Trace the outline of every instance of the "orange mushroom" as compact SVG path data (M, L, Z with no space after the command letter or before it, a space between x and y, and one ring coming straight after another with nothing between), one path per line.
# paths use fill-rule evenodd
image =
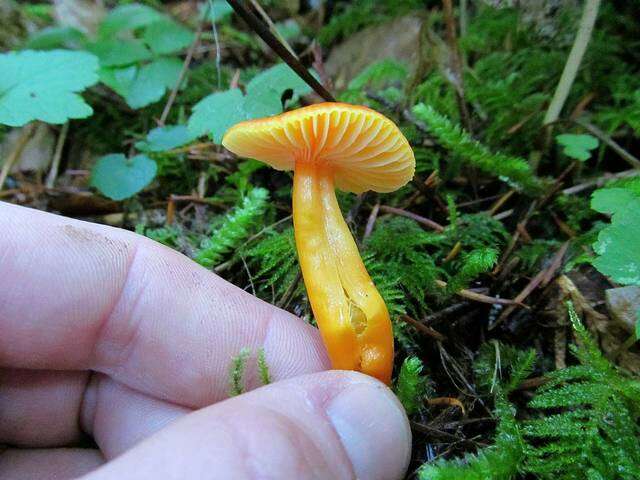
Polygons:
M344 220L336 199L334 187L356 193L367 191L391 192L406 184L414 176L415 160L409 143L394 123L379 113L368 108L339 103L322 103L272 117L242 122L230 128L223 137L222 144L233 153L262 161L277 169L294 171L293 216L296 244L303 277L312 309L334 368L361 371L390 384L393 363L393 332L387 308L366 270L350 231Z

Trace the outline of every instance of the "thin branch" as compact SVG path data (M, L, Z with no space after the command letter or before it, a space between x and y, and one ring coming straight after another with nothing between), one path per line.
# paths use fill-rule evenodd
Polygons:
M327 101L332 102L336 101L334 97L309 72L301 63L273 34L265 25L262 21L257 18L249 9L238 0L226 0L234 10L273 51L288 65L319 95Z
M187 53L177 80L171 92L163 110L160 118L158 122L160 126L164 126L173 104L175 101L177 93L183 82L194 55L194 53L200 42L201 37L206 19L208 15L205 13L202 20L199 22L195 37Z
M32 137L36 127L36 123L30 123L22 128L20 135L15 144L12 150L2 166L0 173L0 192L5 184L4 183L14 164L20 157L28 142Z
M551 102L544 118L543 124L546 125L557 120L569 94L588 44L591 37L601 0L586 0L576 36L560 79Z
M434 339L440 341L445 341L446 337L442 334L434 329L407 315L400 315L400 319L406 323L413 327L421 333Z
M380 205L380 210L384 212L406 217L414 220L419 223L439 232L444 231L444 227L436 222L432 220L414 213L398 208L393 207L384 205Z
M535 275L523 289L514 299L517 302L522 302L536 289L541 285L546 285L553 277L561 266L563 258L570 243L566 241L556 253L553 258L549 267L542 270ZM509 306L503 311L495 322L487 329L492 330L506 319L513 311L515 307L513 306Z
M376 203L372 209L367 221L363 237L363 241L369 237L373 231L377 218L380 207L380 203Z
M640 170L632 169L613 174L609 173L605 173L602 175L595 178L562 190L562 194L567 195L573 195L594 187L597 188L604 186L608 182L616 179L633 177L640 175Z
M612 138L593 124L576 120L571 120L588 131L613 150L631 166L636 169L640 169L640 160L622 147Z
M452 0L442 0L443 12L446 25L446 36L451 58L451 66L453 71L455 92L461 120L466 130L471 132L470 115L464 97L464 86L462 70L462 63L457 38L455 22L453 12Z
M464 298L482 303L515 306L526 307L521 300L515 299L515 300L492 297L466 289L463 289L456 292L457 295ZM448 283L440 280L435 280L435 284L442 288L446 288Z
M69 126L69 122L66 122L62 127L59 135L54 154L50 170L46 180L45 186L48 188L53 188L57 177L63 149L68 132Z
M277 38L290 52L294 57L298 58L293 49L282 35L281 35L276 26L266 12L260 5L257 0L250 0L253 6L260 14L269 27L271 31Z

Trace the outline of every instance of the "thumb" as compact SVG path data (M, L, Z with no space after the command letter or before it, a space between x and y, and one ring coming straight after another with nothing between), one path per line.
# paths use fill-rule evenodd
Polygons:
M409 462L411 447L411 433L403 409L393 394L380 382L364 375L352 372L331 371L309 375L270 385L189 414L86 477L85 480L124 479L172 479L199 478L248 480L255 479L324 479L395 480L403 477Z

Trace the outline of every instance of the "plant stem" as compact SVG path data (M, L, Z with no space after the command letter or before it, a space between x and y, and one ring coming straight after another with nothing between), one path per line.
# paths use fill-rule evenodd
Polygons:
M446 36L451 58L451 65L454 76L454 87L462 124L468 132L472 132L469 112L464 97L464 87L462 69L462 63L457 40L455 21L454 18L452 0L443 0L443 10L446 26Z
M329 102L335 102L336 100L316 78L312 76L306 68L301 63L273 34L249 9L238 0L226 0L234 10L267 45L309 85L316 93Z
M0 173L0 191L2 190L5 181L10 172L13 165L20 157L25 147L35 131L36 123L30 123L22 128L20 135L15 144L12 150L2 166Z
M55 181L57 177L63 149L64 145L68 132L69 126L69 122L66 122L63 126L59 135L54 154L51 166L45 185L48 188L53 188Z
M601 0L586 0L576 36L571 50L552 100L544 118L543 124L546 125L557 120L568 96L590 39L597 16L599 7Z
M190 64L193 58L195 50L199 44L206 19L208 15L209 8L208 7L202 20L199 22L195 37L188 51L182 66L178 79L171 92L158 122L160 126L164 126L180 87L188 70ZM216 59L219 61L219 51Z

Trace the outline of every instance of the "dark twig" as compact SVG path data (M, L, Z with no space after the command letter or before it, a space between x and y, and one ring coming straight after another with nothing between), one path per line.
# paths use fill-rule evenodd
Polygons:
M262 21L257 18L240 0L226 0L234 10L266 44L288 65L319 95L327 101L332 102L336 101L334 97L309 72L301 63L275 36L265 25Z
M514 299L517 302L522 302L537 288L541 285L545 285L551 280L562 264L562 260L570 242L565 242L554 256L549 267L542 270L530 280L528 284L524 288ZM501 314L495 322L489 326L489 330L493 330L498 325L504 321L513 311L515 307L513 306L508 306Z

